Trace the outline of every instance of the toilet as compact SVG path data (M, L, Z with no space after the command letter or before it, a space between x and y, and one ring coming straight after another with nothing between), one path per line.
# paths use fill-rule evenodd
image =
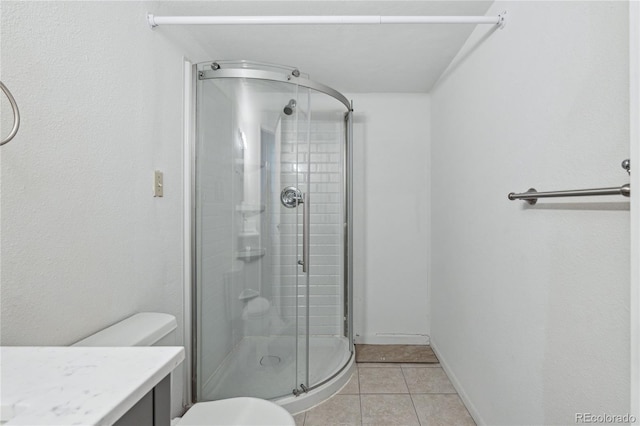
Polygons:
M295 422L290 413L276 404L262 399L247 397L239 397L221 400L197 403L190 408L177 423L171 423L178 426L295 426ZM177 324L174 316L161 313L138 313L74 344L73 346L93 346L97 347L120 346L164 346L173 345L174 334Z

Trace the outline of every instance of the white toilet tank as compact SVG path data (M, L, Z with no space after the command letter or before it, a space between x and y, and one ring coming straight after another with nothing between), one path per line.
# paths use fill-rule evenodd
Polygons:
M138 313L109 327L87 337L72 345L73 346L91 346L98 347L121 346L174 346L176 338L174 332L177 326L176 318L172 315L163 313Z

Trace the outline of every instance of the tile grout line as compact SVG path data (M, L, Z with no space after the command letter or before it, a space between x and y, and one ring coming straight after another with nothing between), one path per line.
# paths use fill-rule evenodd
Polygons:
M406 378L404 367L401 366L401 371L405 384L407 388L408 394L414 410L414 413L418 422L418 425L422 426L422 424L418 415L412 395L407 381Z
M413 394L410 393L409 395L411 400L414 411L416 415L417 420L419 425L422 425L422 423L418 414L417 411L414 400L413 399Z
M358 397L359 401L360 417L360 425L364 424L363 423L363 413L362 404L361 391L359 373L359 368L357 364L356 365L356 372L358 380Z
M457 392L416 392L414 393L410 393L413 395L458 395Z
M362 405L361 394L360 390L359 369L357 363L355 363L356 367L354 372L353 375L355 375L357 380L357 392L359 405L360 419L360 426L362 426L363 422ZM353 376L352 376L350 380L353 380Z
M404 369L403 367L400 367L401 372L405 385L407 389L407 393L410 394L411 392L408 385L405 374Z

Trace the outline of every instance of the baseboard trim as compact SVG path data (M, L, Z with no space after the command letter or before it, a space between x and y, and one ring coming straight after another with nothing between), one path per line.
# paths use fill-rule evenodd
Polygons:
M437 343L432 336L430 345L439 360L441 366L447 375L470 414L478 426L483 426L487 424L483 419L479 412L469 397L455 374L450 367L442 353L438 348Z
M355 339L355 343L360 344L389 345L393 344L398 345L429 345L430 341L429 336L425 335L368 335L364 336L357 336Z

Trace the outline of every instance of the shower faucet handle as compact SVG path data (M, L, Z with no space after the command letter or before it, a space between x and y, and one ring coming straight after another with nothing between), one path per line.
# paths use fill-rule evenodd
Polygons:
M298 188L290 186L283 189L280 196L281 202L285 207L290 208L294 208L303 203L304 199L302 192Z

